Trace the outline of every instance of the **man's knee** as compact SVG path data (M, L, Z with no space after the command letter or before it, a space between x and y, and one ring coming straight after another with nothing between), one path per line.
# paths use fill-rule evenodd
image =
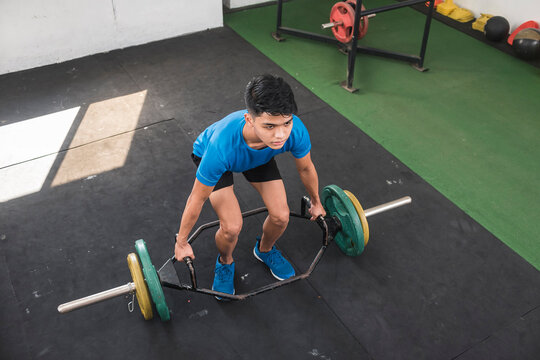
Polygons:
M239 235L241 231L243 223L242 219L240 219L235 221L229 222L221 222L220 225L220 229L224 238L229 241L233 241L238 238Z
M285 227L288 225L289 219L289 210L288 208L281 211L272 213L269 214L269 218L272 223L277 226L281 227Z

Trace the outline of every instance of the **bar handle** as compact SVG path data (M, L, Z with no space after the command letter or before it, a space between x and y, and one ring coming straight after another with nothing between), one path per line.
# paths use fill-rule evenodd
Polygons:
M193 261L190 257L186 257L183 259L187 266L190 272L192 286L194 290L195 289L197 288L197 284L194 266L193 265Z

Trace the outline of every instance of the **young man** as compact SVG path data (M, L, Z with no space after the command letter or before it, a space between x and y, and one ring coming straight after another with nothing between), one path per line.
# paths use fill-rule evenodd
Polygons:
M186 257L195 258L192 248L187 242L188 236L199 216L204 202L209 199L220 221L220 226L215 236L216 243L219 254L216 261L213 290L234 295L234 264L233 254L243 222L240 208L233 190L233 172L242 172L246 178L260 194L268 210L268 215L262 227L262 237L257 237L253 255L267 265L275 278L282 280L295 275L294 269L274 245L285 230L289 220L289 211L284 185L273 156L289 151L293 154L300 177L311 199L311 220L315 220L319 215L325 215L318 193L318 176L310 156L311 145L309 135L304 125L295 114L297 108L291 88L283 79L268 74L254 77L248 84L245 91L246 110L237 111L210 126L200 134L194 144L192 158L198 167L194 184L183 213L175 247L175 258L181 261Z

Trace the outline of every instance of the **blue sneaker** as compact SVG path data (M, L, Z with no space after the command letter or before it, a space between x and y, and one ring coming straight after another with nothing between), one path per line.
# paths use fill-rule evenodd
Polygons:
M292 266L282 255L280 251L273 246L269 252L262 252L259 250L260 238L261 237L257 237L257 241L253 251L255 257L262 262L266 264L269 268L272 274L276 279L280 280L284 280L291 277L295 275L295 271Z
M220 255L218 255L216 262L215 268L214 272L215 272L214 280L212 290L230 294L235 294L234 283L234 279L235 263L229 264L221 264L219 261ZM215 296L216 300L224 300L221 297Z

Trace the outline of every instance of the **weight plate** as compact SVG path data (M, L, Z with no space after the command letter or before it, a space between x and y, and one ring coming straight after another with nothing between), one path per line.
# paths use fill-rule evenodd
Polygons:
M364 211L360 203L357 199L354 194L347 190L344 190L345 193L349 198L353 204L359 216L362 226L364 237L364 247L368 244L369 236L369 229L367 219L365 215Z
M143 239L140 239L135 242L135 247L142 264L143 271L148 288L159 315L162 321L168 321L170 318L170 313L166 303L162 287L157 273L153 265L145 243Z
M334 216L340 221L342 229L335 235L334 239L341 250L348 256L356 256L361 254L364 249L364 236L361 221L357 212L352 202L342 189L335 185L328 185L323 190L321 196L323 206L329 216Z
M368 16L364 16L360 18L358 39L362 39L367 33L369 24L369 20ZM356 0L347 0L346 2L352 7L355 12L356 10ZM366 10L366 9L362 3L361 9L362 11ZM354 18L354 12L353 14L353 20Z
M335 38L339 41L343 43L347 43L352 40L353 32L352 30L354 25L354 10L351 5L345 2L337 2L332 8L330 14L330 22L337 22L342 23L331 28Z
M149 320L153 318L152 306L148 289L146 285L139 261L135 253L130 253L127 257L127 261L128 265L133 281L135 284L137 301L142 314L145 320Z

